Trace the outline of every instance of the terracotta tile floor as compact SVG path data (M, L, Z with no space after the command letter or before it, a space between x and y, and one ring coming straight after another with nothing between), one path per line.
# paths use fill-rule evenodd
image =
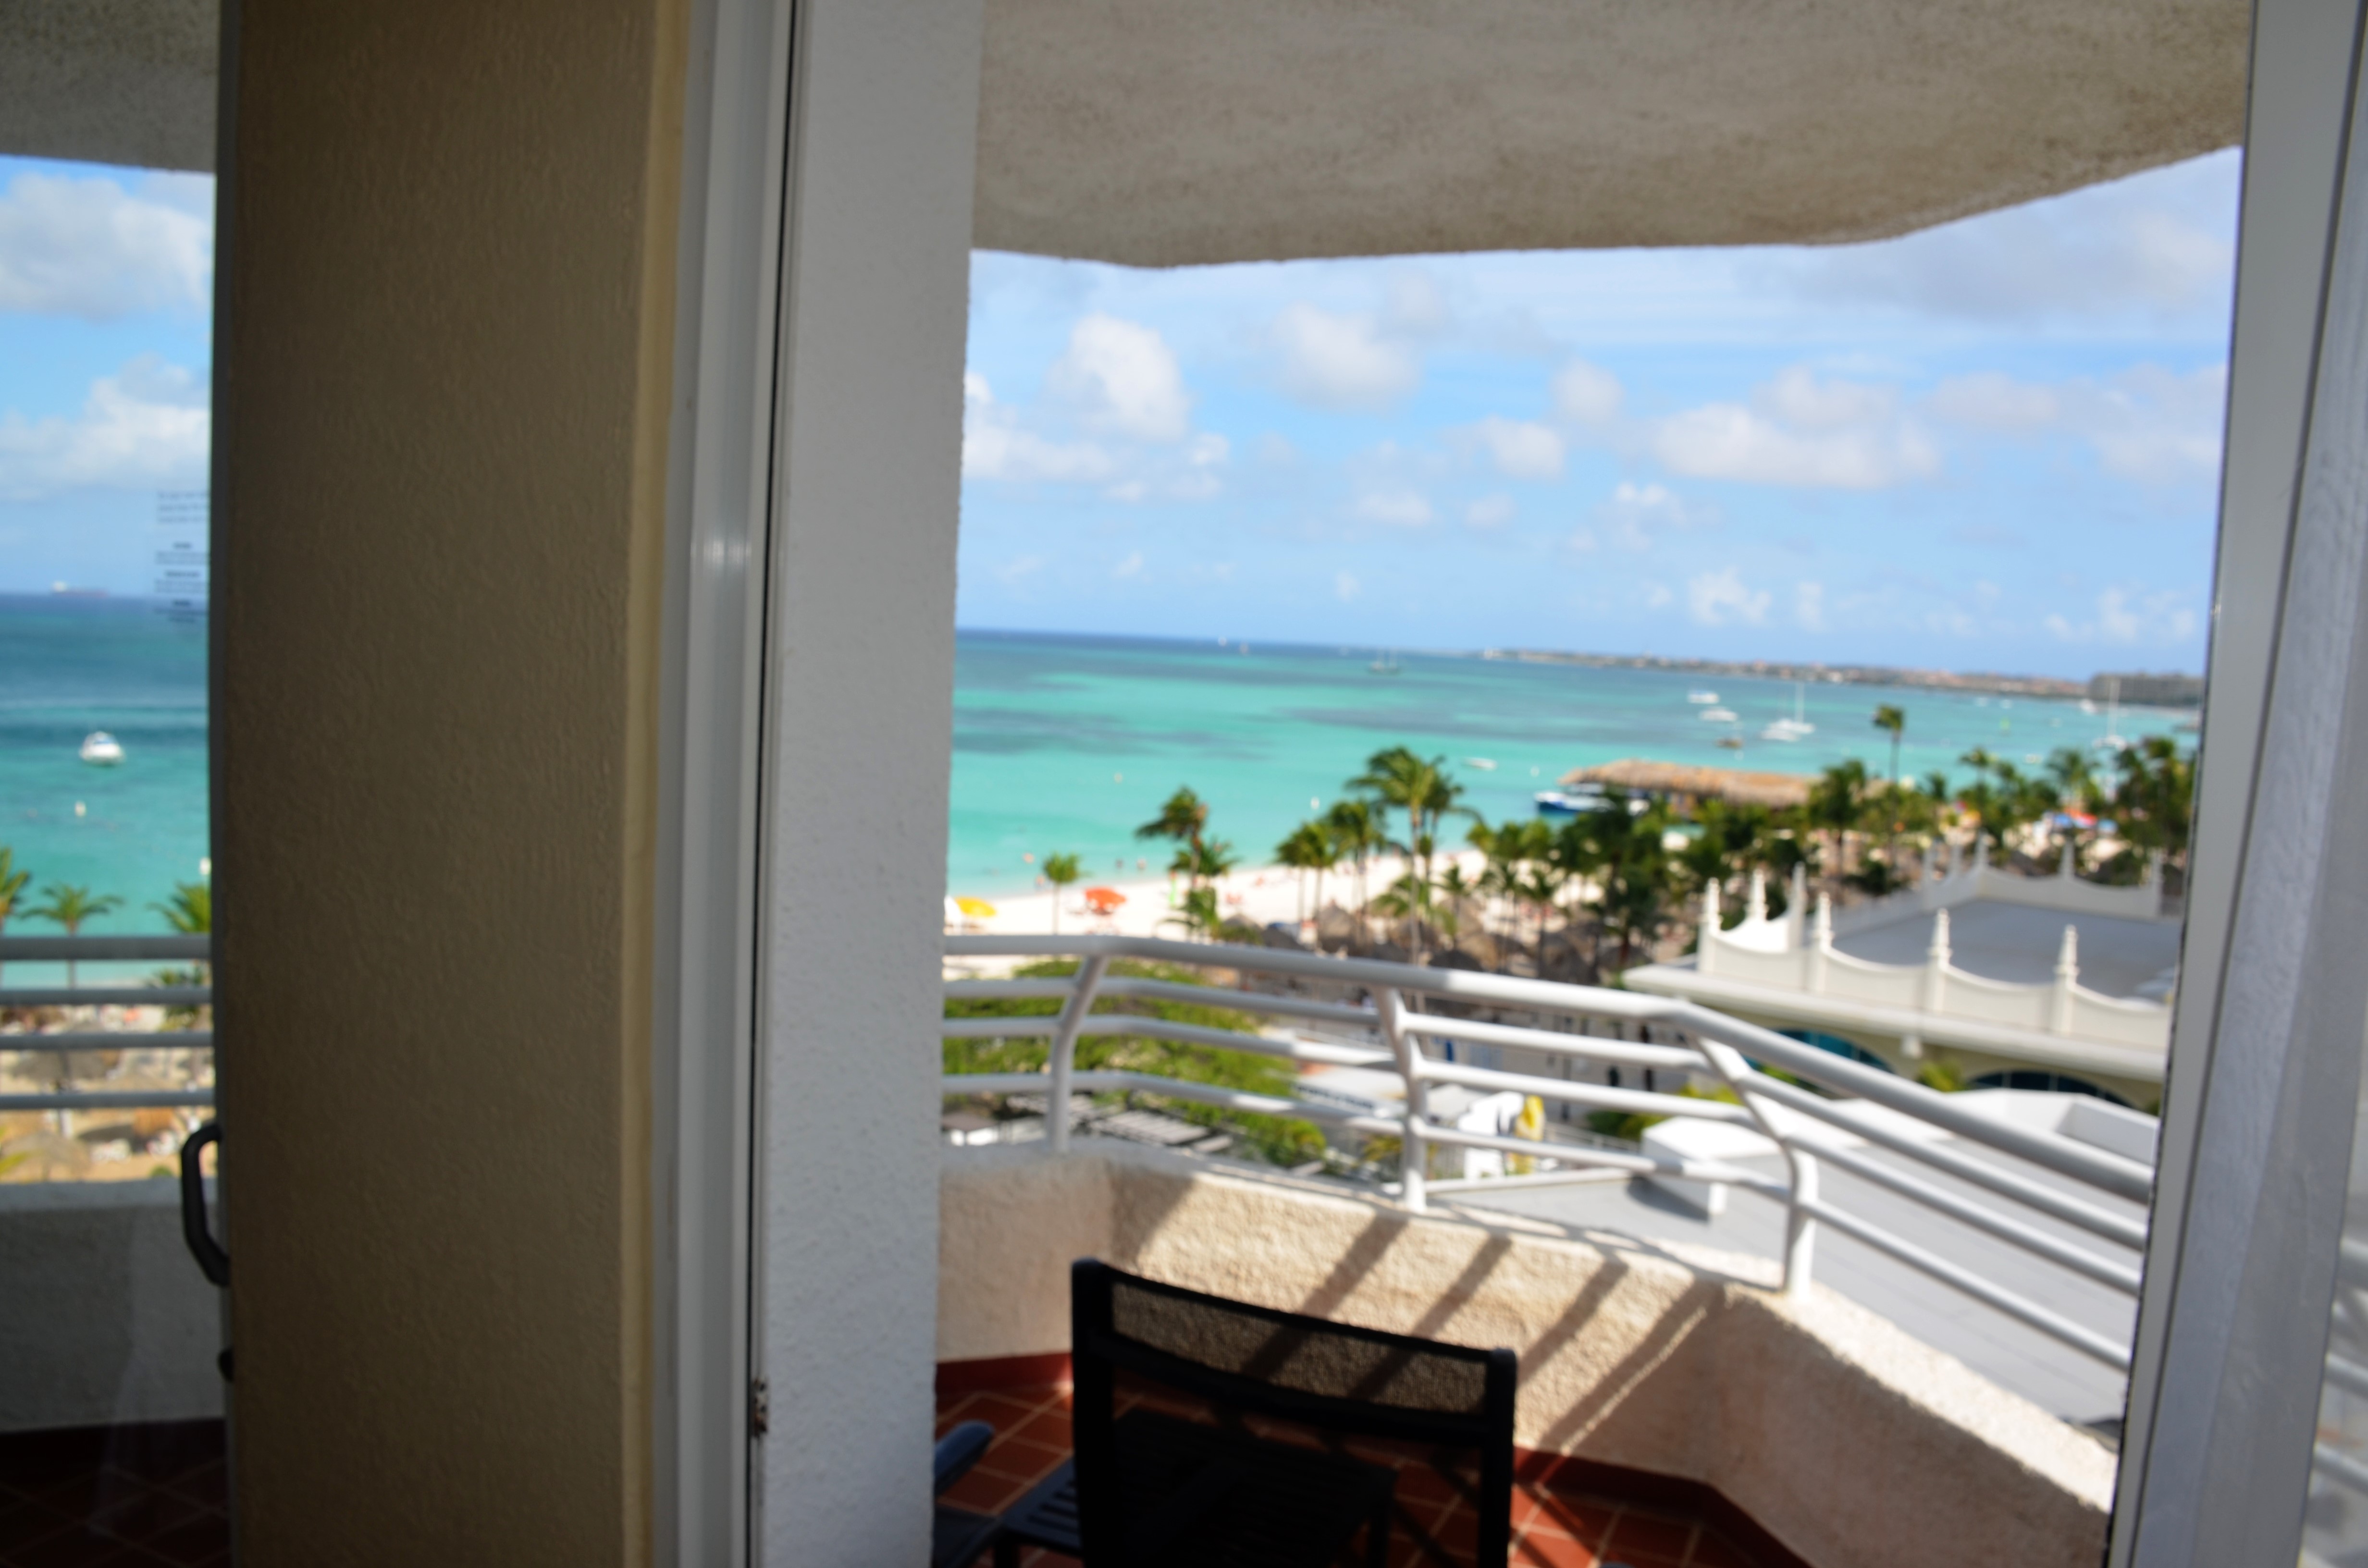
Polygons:
M1662 1509L1634 1506L1615 1497L1562 1491L1525 1483L1516 1488L1512 1562L1520 1568L1593 1568L1620 1562L1634 1568L1761 1568L1759 1562L1701 1521ZM985 1420L996 1428L997 1438L970 1474L947 1493L942 1501L980 1512L999 1514L1069 1457L1069 1388L1064 1384L1028 1386L956 1395L939 1400L938 1435L966 1420ZM1403 1524L1451 1551L1461 1541L1468 1543L1473 1522L1469 1507L1427 1469L1404 1471L1399 1497ZM1425 1549L1415 1540L1402 1540L1394 1546L1393 1568L1459 1561ZM1032 1548L1023 1561L1032 1568L1071 1568L1075 1560Z
M209 1568L230 1562L222 1423L214 1421L0 1435L0 1568Z

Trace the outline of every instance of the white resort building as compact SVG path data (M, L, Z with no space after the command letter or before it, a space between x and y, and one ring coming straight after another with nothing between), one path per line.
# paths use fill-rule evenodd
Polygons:
M1945 876L1930 853L1917 886L1839 911L1821 893L1811 906L1797 875L1783 916L1770 918L1764 885L1755 872L1742 921L1723 930L1716 888L1705 894L1696 954L1625 971L1630 988L1705 1004L1855 1059L1910 1075L1939 1059L1972 1086L2097 1093L2151 1111L2160 1104L2182 920L2163 897L2157 866L2135 887L2113 887L2077 880L2067 860L2055 877L2021 877L1988 865L1986 842L1964 866L1953 846Z

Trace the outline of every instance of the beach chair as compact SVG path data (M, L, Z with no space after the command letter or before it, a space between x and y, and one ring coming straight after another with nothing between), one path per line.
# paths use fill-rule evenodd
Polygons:
M1091 1568L1221 1562L1249 1568L1313 1568L1410 1561L1467 1568L1505 1568L1509 1545L1516 1357L1509 1349L1481 1350L1331 1323L1143 1279L1091 1259L1072 1267L1073 1459L1005 1515L996 1546L997 1568L1016 1568L1023 1547L1035 1545L1081 1558Z
M998 1518L939 1503L934 1507L931 1568L966 1568L986 1551L998 1531ZM992 1426L983 1421L969 1421L957 1426L937 1443L933 1460L933 1497L940 1496L968 1473L992 1443L996 1435Z

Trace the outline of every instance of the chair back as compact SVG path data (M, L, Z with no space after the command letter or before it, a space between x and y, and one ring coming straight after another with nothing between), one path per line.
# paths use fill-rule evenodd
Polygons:
M1390 1534L1400 1546L1387 1560L1475 1568L1503 1568L1508 1554L1517 1358L1509 1349L1478 1349L1330 1322L1152 1281L1087 1258L1072 1265L1074 1438L1085 1559L1096 1568L1128 1562L1128 1501L1118 1472L1116 1423L1126 1411L1225 1429L1395 1471ZM1349 1561L1380 1560L1380 1546L1361 1536Z

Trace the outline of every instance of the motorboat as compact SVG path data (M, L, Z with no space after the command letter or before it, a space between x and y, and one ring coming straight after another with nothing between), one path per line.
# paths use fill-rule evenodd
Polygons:
M124 748L110 733L101 731L92 733L83 741L79 749L80 760L86 764L109 767L119 765L125 760Z
M1699 705L1715 704L1719 700L1717 692L1706 689L1696 689L1689 692L1687 698L1689 703Z
M1565 790L1548 790L1536 792L1533 798L1540 814L1556 816L1576 816L1603 810L1613 800L1600 786L1583 784ZM1651 807L1651 800L1641 794L1626 796L1624 802L1630 815L1639 815Z
M1476 756L1469 756L1463 759L1466 765L1481 771L1494 771L1498 765L1494 759Z
M1734 710L1722 707L1712 707L1702 710L1699 715L1701 721L1722 723L1732 723L1737 722L1738 716Z

